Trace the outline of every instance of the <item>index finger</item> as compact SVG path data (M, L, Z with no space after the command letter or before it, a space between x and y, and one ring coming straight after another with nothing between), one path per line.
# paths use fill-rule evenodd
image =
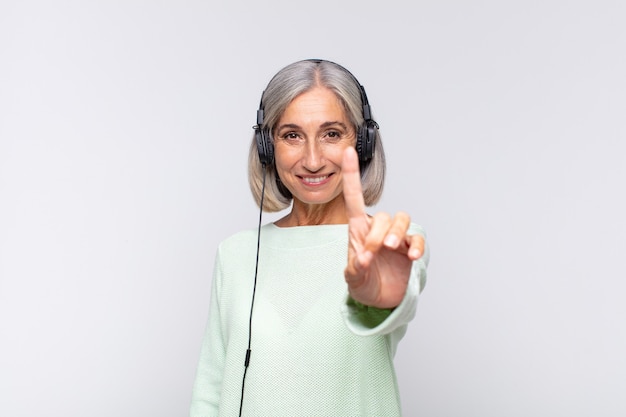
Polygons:
M344 152L342 162L342 170L343 192L345 203L346 213L349 219L359 217L365 215L365 206L363 196L360 174L358 157L355 148L349 147Z

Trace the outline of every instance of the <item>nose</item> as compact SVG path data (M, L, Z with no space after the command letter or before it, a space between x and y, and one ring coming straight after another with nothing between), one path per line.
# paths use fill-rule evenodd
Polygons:
M322 147L319 141L314 139L312 140L308 140L304 148L303 163L304 168L311 172L316 172L323 168L324 162Z

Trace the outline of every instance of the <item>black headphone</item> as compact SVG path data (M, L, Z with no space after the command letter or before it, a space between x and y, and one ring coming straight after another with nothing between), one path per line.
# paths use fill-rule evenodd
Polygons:
M357 128L357 135L356 148L360 162L367 162L371 160L374 154L376 138L376 131L379 127L377 123L371 118L371 112L366 93L364 88L350 71L340 65L333 62L319 59L307 59L306 61L317 63L328 62L337 66L349 74L359 88L362 104L364 122ZM269 128L263 127L264 117L263 97L265 92L264 90L261 100L259 108L257 112L257 124L253 127L255 130L255 139L261 164L265 166L272 165L274 158L274 149L270 133Z

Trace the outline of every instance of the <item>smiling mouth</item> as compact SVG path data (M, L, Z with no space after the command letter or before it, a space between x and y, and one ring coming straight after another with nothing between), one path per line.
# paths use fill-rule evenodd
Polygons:
M325 176L309 177L301 177L303 182L306 184L319 184L323 182L330 177L328 176L330 175L323 175Z

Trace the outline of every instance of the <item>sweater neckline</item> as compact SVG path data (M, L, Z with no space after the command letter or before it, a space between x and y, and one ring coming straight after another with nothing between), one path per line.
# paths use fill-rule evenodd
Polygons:
M275 247L288 249L291 248L303 248L330 244L339 241L347 241L348 224L317 225L282 227L277 226L273 223L268 223L262 227L261 242L261 247L265 245Z

